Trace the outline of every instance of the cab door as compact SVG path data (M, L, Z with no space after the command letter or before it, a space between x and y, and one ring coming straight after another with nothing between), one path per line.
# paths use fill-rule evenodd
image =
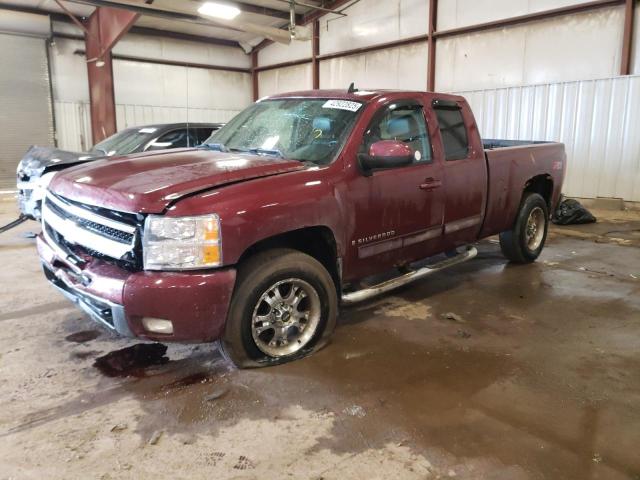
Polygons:
M436 117L439 129L439 138L444 156L443 167L443 176L447 186L444 201L444 249L450 249L476 241L484 218L487 193L487 166L477 127L469 106L464 101L435 98L431 104Z
M437 133L437 127L428 122L425 113L426 108L421 99L390 102L383 106L375 113L364 134L359 150L360 154L368 153L372 144L382 140L394 140L407 144L413 153L413 160L408 165L367 171L361 168L359 177L355 179L351 190L354 195L354 224L348 240L349 276L362 277L395 266L399 266L436 253L442 236L444 204L442 176L442 162L434 158L431 141L432 135Z

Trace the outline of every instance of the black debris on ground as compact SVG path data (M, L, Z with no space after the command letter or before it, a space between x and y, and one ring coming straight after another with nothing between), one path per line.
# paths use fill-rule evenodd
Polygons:
M574 199L562 198L553 214L552 219L552 223L559 225L585 224L594 223L597 221L596 217L589 212L581 203Z

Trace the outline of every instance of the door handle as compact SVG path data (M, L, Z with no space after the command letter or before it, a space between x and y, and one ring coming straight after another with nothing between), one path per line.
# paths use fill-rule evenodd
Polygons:
M430 191L434 189L438 188L442 186L442 182L431 177L424 180L426 181L418 186L420 189Z

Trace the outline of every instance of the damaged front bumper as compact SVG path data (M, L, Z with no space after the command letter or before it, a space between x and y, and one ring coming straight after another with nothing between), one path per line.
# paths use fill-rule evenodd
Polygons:
M163 272L129 271L110 263L95 258L83 265L79 265L54 243L40 235L37 239L37 247L46 278L62 293L97 322L120 335L160 341L204 342L219 339L224 330L228 309L235 282L236 272L233 268L198 272ZM147 319L159 319L171 322L172 328L171 333L159 333L146 329Z
M112 295L98 295L87 287L97 280L98 285L103 282L100 277L92 276L82 271L73 261L69 260L69 256L55 245L50 245L41 234L37 239L37 247L45 276L49 282L93 319L104 326L122 336L129 337L134 336L126 319L124 306L107 297L114 297L113 293L124 286L123 279L112 279Z
M54 270L52 266L43 262L43 268L46 278L66 297L74 303L86 313L94 320L111 330L113 330L121 336L130 337L134 336L129 327L125 315L125 311L123 306L112 302L81 290L74 286L68 274L63 270L59 268Z

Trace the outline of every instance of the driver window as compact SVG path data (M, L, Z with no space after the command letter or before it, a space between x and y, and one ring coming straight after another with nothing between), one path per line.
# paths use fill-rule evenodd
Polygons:
M421 105L412 105L398 106L392 105L385 110L381 117L375 118L365 134L364 145L364 151L368 152L371 144L381 140L395 140L400 141L408 145L414 151L414 162L430 162L432 158L431 153L431 148L425 120Z

